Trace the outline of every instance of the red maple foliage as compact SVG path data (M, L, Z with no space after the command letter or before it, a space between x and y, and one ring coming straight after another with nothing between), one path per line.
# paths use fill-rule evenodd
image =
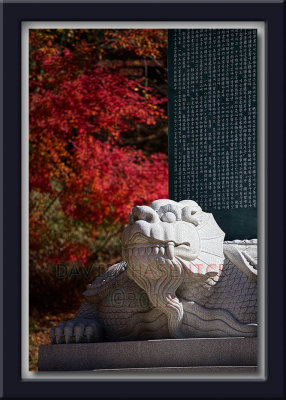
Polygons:
M167 156L161 153L148 154L142 150L126 145L122 139L126 132L136 134L136 126L152 126L167 118L164 106L167 98L155 93L153 89L144 83L144 77L138 78L123 76L118 69L106 67L99 61L117 51L120 58L127 52L155 59L160 56L160 49L166 48L166 32L155 30L118 31L62 30L31 30L30 35L30 241L31 262L44 265L51 260L55 262L74 260L85 262L94 250L93 243L103 228L107 231L122 228L132 207L137 204L150 203L155 199L168 197L168 179Z

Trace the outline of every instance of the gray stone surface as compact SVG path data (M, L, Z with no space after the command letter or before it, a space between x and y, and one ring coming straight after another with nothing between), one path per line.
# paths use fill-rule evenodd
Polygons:
M224 233L217 224L212 215L203 211L198 204L190 200L177 202L167 199L159 199L146 206L135 206L129 216L129 224L122 233L122 251L123 261L110 267L92 283L88 285L84 293L85 301L81 306L76 316L71 320L62 322L52 328L50 333L51 343L57 345L64 344L114 341L220 337L255 337L257 333L257 240L237 240L230 242L224 242Z
M182 339L172 339L122 342L106 342L98 343L47 345L39 347L39 371L88 371L100 369L112 369L155 368L170 367L174 368L207 367L229 367L255 367L257 364L257 338L204 338Z

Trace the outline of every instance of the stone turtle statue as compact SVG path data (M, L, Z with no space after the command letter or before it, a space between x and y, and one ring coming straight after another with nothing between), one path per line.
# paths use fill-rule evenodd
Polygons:
M237 240L230 242L224 242L224 234L217 224L212 214L204 212L198 204L190 200L178 202L166 199L155 200L150 206L136 206L129 215L129 224L122 234L122 249L123 261L112 266L90 284L84 294L85 300L74 319L61 323L51 329L50 337L52 344L107 341L140 340L170 338L244 336L257 336L257 240Z

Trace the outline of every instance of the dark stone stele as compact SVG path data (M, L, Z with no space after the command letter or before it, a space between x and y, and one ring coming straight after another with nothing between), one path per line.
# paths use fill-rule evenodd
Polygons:
M257 338L238 338L216 338L174 339L116 342L107 342L84 344L65 344L40 346L38 367L39 371L76 371L111 370L115 372L119 370L141 372L205 372L257 372Z
M168 81L169 123L169 197L176 201L191 199L197 202L204 211L212 213L220 227L226 234L226 240L257 238L257 59L257 31L253 29L171 29L168 34Z

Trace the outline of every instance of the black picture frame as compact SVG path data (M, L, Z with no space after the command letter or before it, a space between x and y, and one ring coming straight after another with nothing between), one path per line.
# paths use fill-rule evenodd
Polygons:
M283 210L284 201L283 160L284 143L283 138L285 122L283 111L285 96L285 52L284 48L285 10L284 2L257 2L225 3L218 2L202 3L7 3L3 4L3 117L3 234L3 356L3 398L50 398L54 397L81 398L168 398L255 397L260 398L271 397L284 398L283 371L284 326L283 305L284 292L283 279L283 244L285 220ZM167 381L137 380L127 381L25 381L21 379L21 126L21 21L32 21L174 21L266 21L267 59L266 79L267 83L267 116L266 139L267 157L265 175L267 179L266 208L266 241L267 291L266 302L267 344L266 361L267 379L263 381Z

